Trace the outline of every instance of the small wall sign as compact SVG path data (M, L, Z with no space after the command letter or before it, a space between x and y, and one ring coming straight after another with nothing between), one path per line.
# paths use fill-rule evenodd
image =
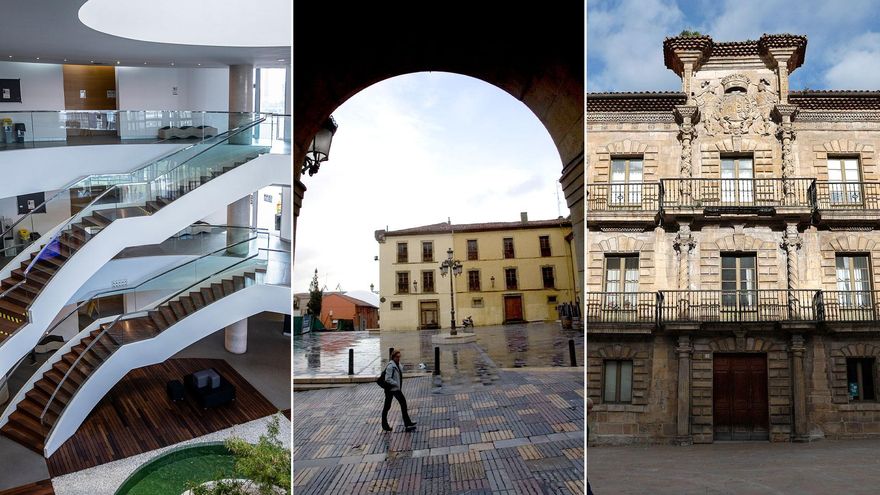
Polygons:
M0 102L16 102L21 103L20 79L0 79Z
M86 93L87 95L86 90L83 89L79 91L80 97L79 95L80 99L85 99L87 98Z
M107 90L106 92L108 100L109 99L115 99L116 97L116 91L114 90Z

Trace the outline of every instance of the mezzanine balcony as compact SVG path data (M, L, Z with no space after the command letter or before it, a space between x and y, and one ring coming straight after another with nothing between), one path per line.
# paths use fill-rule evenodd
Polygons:
M638 182L634 183L603 183L587 184L587 223L606 226L618 224L628 224L639 223L649 226L656 225L660 208L660 182Z
M778 323L801 324L824 324L831 331L845 331L864 330L866 326L880 330L880 290L844 291L827 291L811 289L787 290L783 288L754 290L667 290L656 292L588 292L586 303L587 328L632 333L645 333L649 328L674 324L773 324Z
M766 290L675 290L659 292L658 318L661 323L678 322L727 322L731 323L748 322L817 321L821 314L819 291L806 289L797 290L770 289Z
M818 219L824 222L835 223L839 222L865 224L880 224L880 183L874 182L839 182L815 181L814 203Z
M737 179L715 178L704 178L686 179L661 179L661 204L662 214L666 216L686 215L697 217L746 216L773 216L781 213L801 215L808 219L812 212L812 185L815 180L808 178L743 178Z

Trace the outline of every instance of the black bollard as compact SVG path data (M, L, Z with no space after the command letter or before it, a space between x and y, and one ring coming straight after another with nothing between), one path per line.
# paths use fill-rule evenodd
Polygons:
M571 365L572 367L576 367L577 366L575 350L575 344L573 339L569 339L568 344L569 342L569 349Z
M348 375L354 375L354 349L349 348L348 371Z
M440 373L440 348L436 346L435 345L434 352L434 367L433 374L435 375L439 375Z

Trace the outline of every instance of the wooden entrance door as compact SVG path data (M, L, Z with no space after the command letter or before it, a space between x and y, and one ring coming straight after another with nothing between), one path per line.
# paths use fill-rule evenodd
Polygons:
M504 296L504 322L516 322L523 321L522 298L518 295L513 296Z
M714 440L769 440L767 369L767 354L716 354L714 357L713 390Z
M440 328L439 321L439 302L435 300L430 301L420 301L420 329L435 329Z

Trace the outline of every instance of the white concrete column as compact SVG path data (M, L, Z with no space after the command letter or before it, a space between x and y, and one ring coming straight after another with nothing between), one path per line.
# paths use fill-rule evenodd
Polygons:
M238 114L237 112L249 113L254 111L254 81L253 77L254 69L253 65L244 64L246 65L233 65L229 67L229 125L230 129L237 127L240 123L250 120L249 116ZM231 138L230 143L235 144L250 144L250 133L244 133L232 139Z
M280 238L285 241L290 242L291 240L292 228L291 205L292 200L291 189L290 187L282 187L281 221Z
M235 354L244 354L247 350L247 342L248 332L247 319L244 319L236 323L225 328L225 347L228 352Z
M232 203L227 206L227 226L244 227L251 226L250 202L252 196L248 195ZM227 230L227 246L244 240L248 238L250 234L248 229L240 228L231 228ZM230 254L244 254L248 252L248 248L247 244L243 244L233 249L226 250Z

